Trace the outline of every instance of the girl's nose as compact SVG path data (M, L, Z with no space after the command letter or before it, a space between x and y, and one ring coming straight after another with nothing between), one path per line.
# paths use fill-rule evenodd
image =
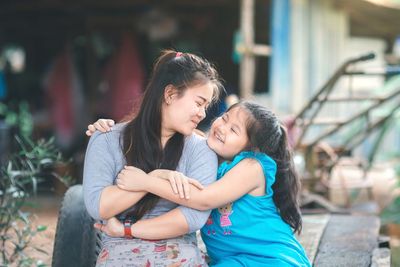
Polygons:
M221 134L225 134L226 130L225 132L226 125L225 124L221 124L217 127L218 129L218 130Z

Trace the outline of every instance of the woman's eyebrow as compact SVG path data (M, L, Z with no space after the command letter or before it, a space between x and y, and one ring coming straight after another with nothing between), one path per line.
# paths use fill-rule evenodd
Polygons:
M207 99L199 95L196 96L199 98L204 102L209 102Z

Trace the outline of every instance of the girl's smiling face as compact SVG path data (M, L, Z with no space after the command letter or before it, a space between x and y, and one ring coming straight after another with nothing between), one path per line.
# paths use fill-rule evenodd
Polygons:
M216 152L220 157L227 159L231 159L249 146L249 139L247 133L246 122L249 118L249 112L242 107L238 106L231 109L220 117L215 120L211 126L208 137L207 142L210 148Z

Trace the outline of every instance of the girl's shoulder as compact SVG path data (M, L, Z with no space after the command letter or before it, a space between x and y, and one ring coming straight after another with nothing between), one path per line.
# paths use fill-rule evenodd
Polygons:
M221 177L240 162L244 160L251 160L256 162L261 165L264 175L269 182L269 184L273 184L277 168L277 164L271 157L264 153L259 152L247 151L243 151L235 156L230 162L226 162L222 163L219 167L218 173L218 177Z
M253 159L257 161L262 165L260 166L271 168L271 167L276 169L277 164L276 163L271 157L266 154L261 152L248 151L244 151L240 153L233 158L232 162L235 165L244 159Z

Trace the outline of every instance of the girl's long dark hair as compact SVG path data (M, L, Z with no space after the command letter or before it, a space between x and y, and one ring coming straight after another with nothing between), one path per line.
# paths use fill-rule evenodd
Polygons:
M219 79L218 74L212 65L206 60L192 54L186 53L179 53L169 50L165 50L155 63L149 82L145 91L141 105L137 113L132 120L128 122L122 134L123 150L127 164L139 168L147 173L158 168L173 170L177 168L182 152L184 144L184 136L180 133L175 133L167 142L163 149L161 142L161 123L162 119L161 108L164 101L164 93L165 89L168 85L172 85L178 90L178 94L182 96L187 88L196 84L200 84L211 82L214 86L214 91L213 98L218 98L221 85ZM157 204L159 197L149 193L144 197L135 205L135 209L127 214L138 220L147 212L153 208Z
M247 122L246 128L252 150L258 150L270 156L277 163L277 171L274 184L272 185L274 202L283 220L293 228L294 232L301 232L302 224L301 214L299 206L299 198L300 182L297 174L295 170L292 153L288 143L287 133L285 128L280 122L274 113L258 104L245 101L231 106L230 109L237 107L242 107L250 113L250 118Z

